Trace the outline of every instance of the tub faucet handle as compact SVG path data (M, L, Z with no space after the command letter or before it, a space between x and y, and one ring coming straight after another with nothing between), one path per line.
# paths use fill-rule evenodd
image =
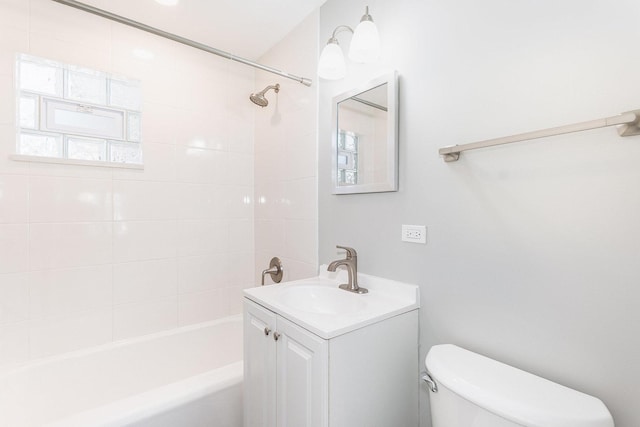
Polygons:
M283 271L284 269L281 260L277 257L273 257L270 262L269 268L262 271L261 286L264 286L265 277L268 273L270 275L274 283L280 283L283 277Z

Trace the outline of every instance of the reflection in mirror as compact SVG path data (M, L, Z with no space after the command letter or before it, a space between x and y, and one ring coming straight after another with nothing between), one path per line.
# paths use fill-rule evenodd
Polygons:
M362 193L369 192L397 191L397 77L394 73L372 81L363 88L350 91L334 98L333 157L333 169L334 194Z

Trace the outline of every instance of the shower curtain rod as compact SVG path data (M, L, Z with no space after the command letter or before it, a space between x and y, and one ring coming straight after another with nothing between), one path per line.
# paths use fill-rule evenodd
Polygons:
M147 25L101 9L73 0L52 0L52 1L84 11L122 24L130 26L173 41L231 60L290 79L294 80L306 86L311 86L312 80L307 78L296 76L271 67L260 64L252 61L212 47Z

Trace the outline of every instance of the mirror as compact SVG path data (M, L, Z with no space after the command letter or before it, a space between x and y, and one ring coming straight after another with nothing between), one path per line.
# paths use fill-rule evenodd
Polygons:
M347 194L398 191L398 106L397 73L393 72L373 80L359 88L341 94L333 98L332 154L333 194Z

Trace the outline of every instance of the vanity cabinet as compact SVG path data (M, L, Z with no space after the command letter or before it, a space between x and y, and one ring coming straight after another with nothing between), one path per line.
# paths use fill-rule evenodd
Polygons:
M418 352L418 310L416 309L325 339L252 300L245 298L244 307L244 427L251 427L414 427L418 426L419 357Z
M244 415L246 427L318 427L327 426L327 390L328 342L253 302L246 300L244 314L244 334L245 362L244 379L245 389L244 402L245 408Z

